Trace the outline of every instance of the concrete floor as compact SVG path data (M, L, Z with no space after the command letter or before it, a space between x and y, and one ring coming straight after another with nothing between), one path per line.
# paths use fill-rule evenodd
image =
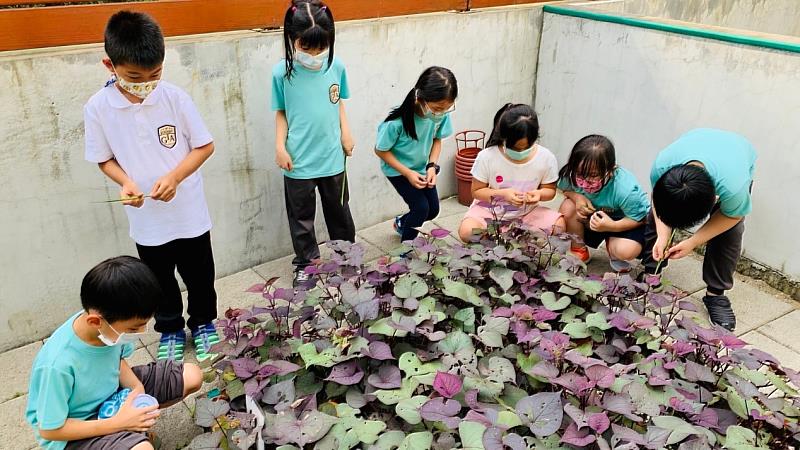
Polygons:
M786 366L800 371L800 328L795 325L800 322L800 304L760 282L737 276L737 283L729 294L739 321L736 332L747 342L775 356ZM43 342L37 342L0 354L0 366L5 373L6 381L0 384L0 449L29 449L38 447L32 433L24 418L24 412L27 401L28 379L32 362ZM219 311L223 313L228 307L251 307L258 298L244 291L251 286L273 276L280 276L278 284L287 287L291 285L291 256L286 256L220 279L216 283L219 299ZM169 450L183 447L201 430L193 424L190 412L194 399L190 399L163 411L155 430L162 439L162 449ZM670 263L664 276L693 299L699 301L703 294L704 285L701 278L701 258L691 257ZM356 239L366 247L367 260L373 260L396 247L400 240L392 228L392 220L360 230ZM440 227L455 231L466 209L453 198L442 201L440 216L430 224L426 224L426 228ZM132 364L142 364L153 360L157 337L156 332L151 332L142 340L132 359ZM591 271L601 273L609 270L605 251L593 251L593 259L589 266ZM186 357L187 361L193 361L191 349Z

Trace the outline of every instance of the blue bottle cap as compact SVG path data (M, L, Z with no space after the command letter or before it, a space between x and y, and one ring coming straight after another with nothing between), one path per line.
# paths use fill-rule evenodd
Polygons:
M159 406L158 400L153 397L147 394L139 394L133 401L133 406L137 408L144 408L152 406Z

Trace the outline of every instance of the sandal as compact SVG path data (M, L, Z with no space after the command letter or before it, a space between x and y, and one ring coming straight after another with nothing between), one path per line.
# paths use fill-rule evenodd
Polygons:
M712 323L720 326L732 332L735 328L736 324L736 320L735 315L728 297L724 295L707 295L703 297L703 301L709 314L710 319Z

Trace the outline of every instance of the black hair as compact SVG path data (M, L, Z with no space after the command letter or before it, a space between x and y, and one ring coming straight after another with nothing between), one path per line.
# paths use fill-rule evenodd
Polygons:
M105 28L104 39L105 52L115 66L130 64L146 69L151 69L163 63L165 55L165 47L163 35L159 26L152 17L143 13L128 11L119 11L111 16Z
M699 223L710 213L716 201L716 194L713 181L705 168L693 165L679 165L669 169L658 179L653 188L653 205L659 218L663 223L672 228L689 228Z
M82 306L87 312L91 309L96 311L109 323L125 320L136 319L150 319L155 313L156 307L162 300L163 292L155 275L141 260L131 256L120 256L105 260L94 267L84 277L81 285L80 294Z
M539 137L539 123L537 115L531 106L523 104L517 104L507 103L497 111L494 117L492 130L487 143L485 147L498 146L503 143L513 150L514 144L523 139L527 139L531 147Z
M294 43L298 38L302 47L318 49L329 48L328 67L332 65L334 57L335 27L331 9L319 0L293 0L291 5L286 11L284 21L284 37L286 77L291 79L294 69Z
M385 120L386 123L401 117L405 133L413 139L417 141L417 136L414 119L416 112L416 100L433 103L446 100L454 102L458 95L457 81L453 73L447 68L433 66L424 70L418 79L415 85L408 93L400 106L392 110Z
M559 170L559 179L568 180L573 186L577 186L577 181L576 179L579 175L584 177L591 172L596 172L603 180L604 187L616 167L615 149L613 143L605 136L592 134L581 138L573 147L568 158L567 163Z

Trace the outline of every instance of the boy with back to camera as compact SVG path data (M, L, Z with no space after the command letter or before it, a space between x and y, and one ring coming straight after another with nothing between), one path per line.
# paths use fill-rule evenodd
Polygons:
M178 87L161 80L165 52L163 35L157 23L145 14L120 10L109 19L105 32L105 49L107 56L102 62L113 75L112 80L89 100L84 109L86 150L86 159L99 165L101 171L119 185L130 224L130 235L134 239L140 258L154 272L164 292L164 301L157 307L155 328L161 335L158 358L182 361L186 335L184 330L183 303L175 272L176 267L188 290L188 322L200 362L213 359L210 347L220 341L212 321L217 317L214 264L210 236L211 222L204 195L202 178L198 169L214 152L213 140L190 97Z
M80 294L83 310L71 317L51 335L37 355L32 368L26 416L41 446L49 450L150 450L154 448L145 434L155 423L159 415L159 409L176 403L201 388L202 372L198 366L165 360L131 368L126 361L134 352L133 344L153 316L162 293L158 280L146 265L134 257L120 256L102 262L89 271L82 281ZM117 412L110 418L98 419L98 411L102 403L123 387L132 391ZM141 408L134 407L133 400L144 392L156 398L159 404Z

